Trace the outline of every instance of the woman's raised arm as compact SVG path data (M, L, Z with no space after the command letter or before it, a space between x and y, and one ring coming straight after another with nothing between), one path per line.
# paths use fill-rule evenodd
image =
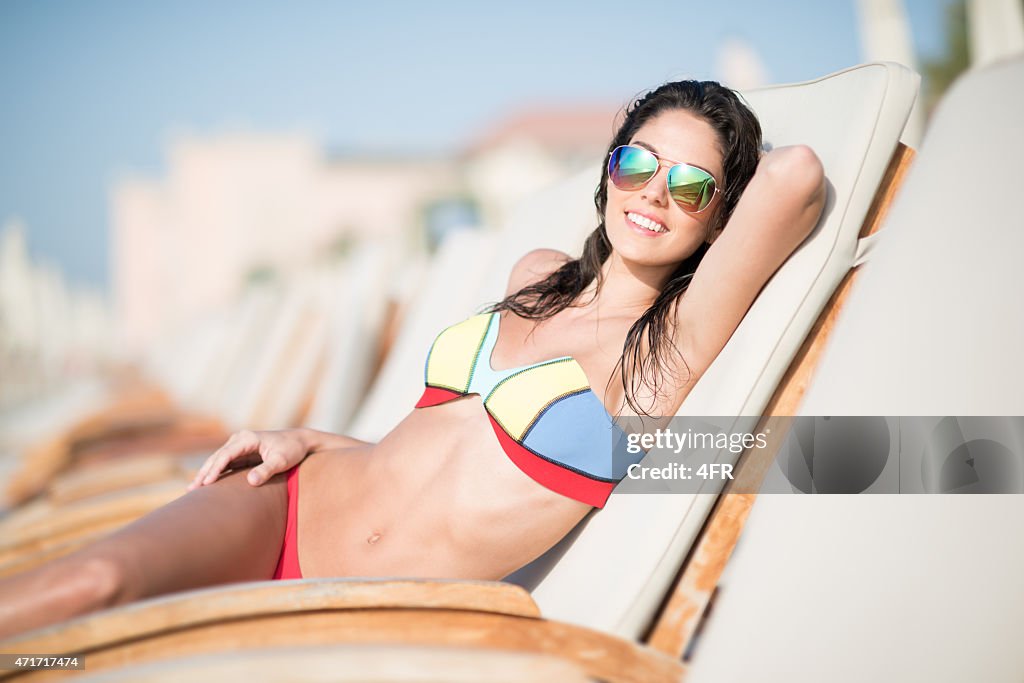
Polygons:
M763 157L724 229L719 231L677 307L677 320L694 322L677 326L674 340L690 371L690 378L673 399L675 403L667 414L674 414L692 386L717 356L737 327L764 284L814 228L822 212L826 195L822 165L815 153L807 146L793 146L774 149Z

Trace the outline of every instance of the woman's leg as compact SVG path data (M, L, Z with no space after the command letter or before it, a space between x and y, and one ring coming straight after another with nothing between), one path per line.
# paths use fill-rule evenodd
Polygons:
M116 532L68 556L51 561L38 568L0 580L0 638L56 622L99 609L160 594L237 581L265 580L272 578L281 548L287 513L286 475L278 475L261 487L253 487L245 481L245 470L227 475L214 484L193 491Z

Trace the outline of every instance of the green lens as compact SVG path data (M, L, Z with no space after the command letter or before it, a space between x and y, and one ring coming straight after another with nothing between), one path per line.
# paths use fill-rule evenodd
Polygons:
M609 160L609 177L616 187L623 190L634 190L644 186L657 172L659 166L657 158L650 152L642 148L630 146L623 146L614 150Z
M671 196L684 210L695 212L700 211L707 207L714 195L716 185L713 176L701 169L684 164L678 164L669 170L667 182Z

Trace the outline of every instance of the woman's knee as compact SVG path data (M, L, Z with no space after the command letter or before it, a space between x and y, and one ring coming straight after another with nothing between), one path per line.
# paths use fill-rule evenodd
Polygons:
M79 570L85 593L88 598L95 603L104 606L114 605L128 593L127 575L121 562L111 558L99 557L84 560Z
M128 575L122 562L115 558L102 556L84 557L71 556L59 562L42 578L59 597L65 599L69 605L77 606L84 610L102 609L126 601L129 593Z

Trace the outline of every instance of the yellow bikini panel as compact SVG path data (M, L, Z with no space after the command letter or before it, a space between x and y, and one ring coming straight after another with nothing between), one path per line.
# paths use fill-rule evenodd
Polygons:
M490 319L490 315L477 315L444 330L435 340L426 365L426 383L433 386L444 387L463 393L468 389L473 369Z
M530 368L527 372L512 376L495 387L485 403L490 413L513 439L520 440L527 429L541 412L553 401L561 397L589 388L589 383L580 365L569 358Z

